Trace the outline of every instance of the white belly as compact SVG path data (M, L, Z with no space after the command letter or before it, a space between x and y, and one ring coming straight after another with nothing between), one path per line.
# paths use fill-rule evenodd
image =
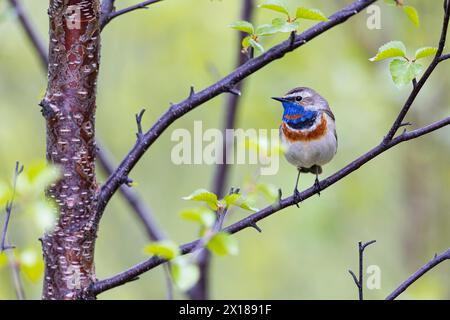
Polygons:
M337 142L333 131L329 130L323 138L305 142L291 142L286 139L282 133L281 135L281 139L284 149L285 157L290 163L299 168L310 168L314 165L322 166L330 162L336 153L337 149Z

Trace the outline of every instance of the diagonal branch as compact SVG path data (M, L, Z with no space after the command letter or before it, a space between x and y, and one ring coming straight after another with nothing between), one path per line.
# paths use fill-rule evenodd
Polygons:
M115 1L116 0L102 0L101 4L100 13L100 23L101 29L108 23L108 19L111 14L115 11L115 5L114 7Z
M450 116L424 127L408 132L406 132L386 143L382 143L367 152L334 174L325 179L320 182L320 190L323 190L341 180L368 162L384 152L401 143L418 138L444 127L450 125ZM223 231L233 234L241 231L247 228L252 228L255 223L270 216L275 213L279 212L283 209L314 196L319 190L313 186L300 193L298 197L291 196L281 200L278 204L269 206L223 229ZM164 259L155 256L131 268L112 277L96 282L88 289L89 293L98 294L118 286L125 284L138 276L166 262ZM190 253L197 247L199 240L194 241L180 246L180 251L183 255Z
M434 58L432 62L427 69L424 74L418 82L414 82L413 90L404 105L384 140L386 142L390 141L394 137L398 130L402 125L404 119L415 99L425 83L439 63L447 59L446 56L442 55L445 47L448 28L450 13L450 5L448 0L444 0L444 16L441 34L438 49Z
M223 229L223 231L233 234L249 227L254 227L257 222L285 208L296 204L311 197L320 190L324 190L353 172L382 153L403 142L409 141L450 125L450 116L423 127L409 132L405 130L401 135L394 137L395 133L402 124L403 119L423 86L439 63L445 60L442 54L446 39L445 34L448 28L450 4L446 0L443 28L438 53L418 83L414 82L413 90L388 134L379 145L373 148L334 174L321 181L318 188L313 186L305 190L298 195L279 200L277 204L269 206ZM199 104L210 99L216 95L225 92L228 86L235 84L234 79L238 82L253 72L260 69L268 63L284 55L283 49L286 44L290 46L295 45L298 38L311 39L332 27L328 25L326 29L321 29L328 23L321 23L299 35L276 46L261 56L249 61L240 67L234 72L217 83L199 93L190 96L189 101L199 99ZM195 105L184 102L173 106L157 124L145 134L144 139L145 145L140 147L138 142L116 171L107 182L101 191L107 198L101 198L104 206L115 191L111 187L115 184L114 180L128 173L139 159L133 157L142 155L149 146L159 135L156 130L164 131L176 118L193 109ZM96 282L87 290L89 294L95 295L110 289L127 283L141 274L146 272L167 261L156 256L110 278ZM180 250L182 254L187 254L196 249L200 239L181 246ZM330 23L336 23L337 18L342 11L332 15ZM351 7L362 3L358 1L346 7ZM168 122L161 127L157 126L164 120ZM396 131L388 138L393 127ZM182 111L177 114L177 109L187 109ZM274 52L278 52L278 56L273 56ZM261 57L266 59L261 61ZM207 96L202 96L209 92ZM255 62L256 66L252 67Z
M108 179L101 189L98 198L99 207L98 211L100 215L111 198L121 185L124 179L134 167L148 149L174 121L181 117L195 108L223 93L230 92L239 82L267 65L275 60L282 58L285 54L298 48L325 32L347 20L377 0L357 0L332 15L327 22L323 22L319 23L298 35L282 42L261 55L248 61L225 77L209 87L197 93L190 95L189 98L177 104L172 105L151 128L151 129L144 134L141 140L137 142L122 161L119 166Z
M427 263L419 269L390 294L386 298L386 300L393 300L396 298L410 286L425 274L439 264L447 260L450 260L450 247L443 254L437 255Z
M100 22L101 28L102 29L112 20L124 14L134 11L138 9L147 9L149 5L151 5L163 1L161 0L149 0L124 8L120 10L115 11L114 4L114 0L104 0L102 3L102 14Z

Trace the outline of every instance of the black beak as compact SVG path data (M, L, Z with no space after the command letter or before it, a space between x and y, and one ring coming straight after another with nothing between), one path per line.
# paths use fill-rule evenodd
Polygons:
M273 99L280 102L284 102L288 101L288 100L282 97L272 97L272 99Z

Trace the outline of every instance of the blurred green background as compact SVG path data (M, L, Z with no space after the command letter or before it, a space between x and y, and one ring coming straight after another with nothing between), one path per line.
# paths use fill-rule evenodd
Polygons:
M289 208L260 222L263 234L249 228L236 235L240 245L240 255L213 259L211 283L212 299L356 299L357 291L347 269L357 270L357 242L376 239L377 243L367 249L365 263L381 268L381 289L366 291L366 299L381 299L436 253L445 250L450 244L450 127L392 149L325 191L301 204L300 208ZM241 0L167 0L150 8L125 15L110 23L102 35L102 60L98 91L97 133L119 161L135 142L135 113L145 106L144 126L149 127L170 104L186 98L191 84L200 90L234 69L238 34L226 25L238 20ZM339 149L336 157L324 170L324 177L333 173L380 142L393 121L410 89L396 89L390 78L387 62L371 63L367 59L375 54L379 46L390 40L402 40L412 52L419 47L436 45L439 37L442 12L442 1L409 0L420 12L421 26L416 29L400 10L380 2L382 30L369 30L366 26L368 14L364 12L253 75L245 82L238 118L238 128L278 128L282 110L278 104L268 98L300 85L314 88L327 98L337 118ZM37 104L45 91L46 79L36 55L5 0L0 0L2 18L0 25L0 181L10 182L15 161L20 160L26 167L45 156L45 125ZM204 128L221 128L226 95L222 95L205 104L173 124L152 147L130 175L139 184L136 188L153 211L160 224L173 240L181 244L197 237L197 227L179 218L178 211L193 205L180 199L197 188L210 188L214 166L202 165L177 166L171 163L171 132L178 127L192 131L194 120L202 120ZM101 224L96 251L96 269L98 278L108 277L145 259L143 248L149 242L144 229L121 197L117 195L110 204ZM450 112L449 65L443 63L433 75L417 100L408 118L417 127L438 119ZM146 273L139 280L100 295L98 299L164 299L166 291L162 267ZM443 263L407 290L400 298L450 299L450 263ZM39 250L38 238L44 230L19 209L12 218L10 240L22 250ZM280 187L286 194L291 193L296 171L282 158L278 175L261 177L260 181ZM23 0L24 4L38 30L47 42L47 1ZM285 0L291 8L301 5L318 8L328 15L352 1L306 0ZM15 299L9 269L5 265L0 271L0 299ZM41 277L24 275L27 298L39 299L41 290ZM256 166L234 166L229 185L242 186L244 177L254 172ZM279 14L261 9L255 9L256 24L267 23ZM285 34L263 39L266 49L281 41ZM312 175L301 179L301 188L310 187L314 179ZM137 1L116 0L117 7L122 8ZM230 219L235 220L246 216L248 212L238 211ZM303 21L301 31L313 24ZM268 205L267 201L257 204L261 207ZM184 298L178 291L175 297Z

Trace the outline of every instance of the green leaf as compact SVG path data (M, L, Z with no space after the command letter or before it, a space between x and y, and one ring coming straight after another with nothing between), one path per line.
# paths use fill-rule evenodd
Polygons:
M415 26L418 27L420 26L420 22L419 15L417 11L414 7L410 6L404 6L403 9L408 18L412 21Z
M254 34L254 27L250 22L244 21L238 21L234 23L229 25L231 28L250 34Z
M208 249L216 254L221 256L230 255L237 255L239 250L237 241L232 236L227 233L223 232L219 232L214 235L209 241L207 245Z
M296 13L296 18L299 19L304 19L320 21L328 21L328 19L320 10L316 9L310 9L302 7L298 7Z
M173 261L171 265L171 275L173 280L175 284L180 290L185 291L189 290L199 279L200 273L197 265L191 263L184 257L179 257Z
M180 214L183 219L196 222L207 228L208 228L212 227L215 222L216 218L215 214L209 210L205 208L197 208L195 209L191 209L183 210Z
M278 0L271 0L267 1L258 7L263 8L286 14L288 17L289 15L289 13L287 8L282 1Z
M244 199L242 195L238 193L236 194L232 194L225 196L224 200L228 207L229 206L236 206L246 210L253 211L255 212L259 210L258 209L251 206L246 199Z
M437 48L433 47L424 47L419 49L418 49L415 54L415 58L416 60L419 59L431 56L434 56L438 50Z
M153 254L161 257L165 259L170 260L178 256L179 256L180 252L179 248L177 244L171 241L167 240L163 240L163 241L156 242L149 245L144 248L144 252L148 254Z
M264 53L264 49L263 47L260 43L255 40L251 38L250 40L249 38L249 42L252 47L256 50L262 53L263 51Z
M399 87L411 83L413 79L417 77L423 71L423 66L417 63L407 61L400 59L393 59L390 64L390 70L392 78L395 84Z
M248 48L250 46L250 42L249 41L251 37L252 36L246 36L242 41L242 47L244 48Z
M187 200L200 201L207 203L213 210L217 210L218 208L218 201L217 196L213 193L205 189L199 189L195 191L190 195L181 199ZM250 41L252 40L251 38Z
M280 18L275 18L277 19L272 20L272 25L274 29L276 32L280 32L289 33L298 29L300 24L299 21L297 21L289 22L284 19Z
M371 61L378 61L389 58L398 57L406 57L406 48L404 44L400 41L392 41L385 44L379 48L377 55L369 59Z
M256 35L259 36L265 36L274 34L278 32L279 32L279 28L275 26L272 24L266 24L258 26L255 32ZM282 20L284 21L285 20L281 18L281 20Z

